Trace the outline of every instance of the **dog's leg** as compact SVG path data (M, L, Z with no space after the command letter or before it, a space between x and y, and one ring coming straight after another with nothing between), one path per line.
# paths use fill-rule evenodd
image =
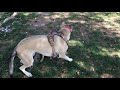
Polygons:
M42 59L40 61L41 63L44 59L44 55L42 55Z
M29 66L24 65L19 68L26 76L31 77L32 77L32 75L29 71L28 73L25 69Z
M70 58L64 54L59 54L59 58L62 58L71 62L72 61L74 60L71 58Z
M34 62L33 57L32 55L26 55L24 56L19 57L21 58L21 61L20 61L23 65L19 68L26 76L31 77L32 77L32 74L29 72L25 70L27 68L33 66L33 60Z

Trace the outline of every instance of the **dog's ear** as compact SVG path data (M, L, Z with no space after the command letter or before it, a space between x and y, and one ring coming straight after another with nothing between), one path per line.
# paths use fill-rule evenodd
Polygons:
M61 23L60 28L67 27L70 29L72 29L72 26L71 25L66 23L67 22L62 22L62 25Z

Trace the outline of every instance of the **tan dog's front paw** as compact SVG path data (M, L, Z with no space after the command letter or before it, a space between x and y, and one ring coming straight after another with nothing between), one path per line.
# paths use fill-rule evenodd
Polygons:
M32 74L28 72L27 71L26 76L31 77L32 77Z
M68 60L71 62L74 60L71 58Z

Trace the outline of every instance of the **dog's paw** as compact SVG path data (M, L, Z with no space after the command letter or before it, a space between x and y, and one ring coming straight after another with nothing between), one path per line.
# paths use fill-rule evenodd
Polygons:
M26 75L28 77L32 77L33 75L31 73L27 72Z
M74 60L71 58L68 60L71 62Z

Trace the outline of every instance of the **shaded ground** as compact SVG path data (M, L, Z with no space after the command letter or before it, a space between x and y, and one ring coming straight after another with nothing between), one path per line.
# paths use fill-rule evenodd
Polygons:
M120 25L120 13L113 13L105 12L107 13L97 12L49 12L23 13L21 12L15 19L15 20L8 23L4 26L10 25L10 27L11 31L9 32L0 31L0 77L3 78L7 78L8 76L8 62L9 62L12 51L19 41L24 38L33 35L43 34L47 34L50 30L59 30L60 26L60 24L64 21L71 24L72 25L74 30L71 36L70 43L69 41L69 46L68 55L74 59L73 62L69 62L62 59L52 61L47 57L45 57L45 59L41 64L39 61L40 57L36 57L34 65L31 70L32 74L33 74L34 78L119 78L120 76L120 29L119 31ZM19 59L17 56L15 59L15 69L14 76L18 78L23 78L25 77L22 72L18 69L20 66ZM0 16L0 22L2 22L6 17L10 15L10 13L1 13Z

